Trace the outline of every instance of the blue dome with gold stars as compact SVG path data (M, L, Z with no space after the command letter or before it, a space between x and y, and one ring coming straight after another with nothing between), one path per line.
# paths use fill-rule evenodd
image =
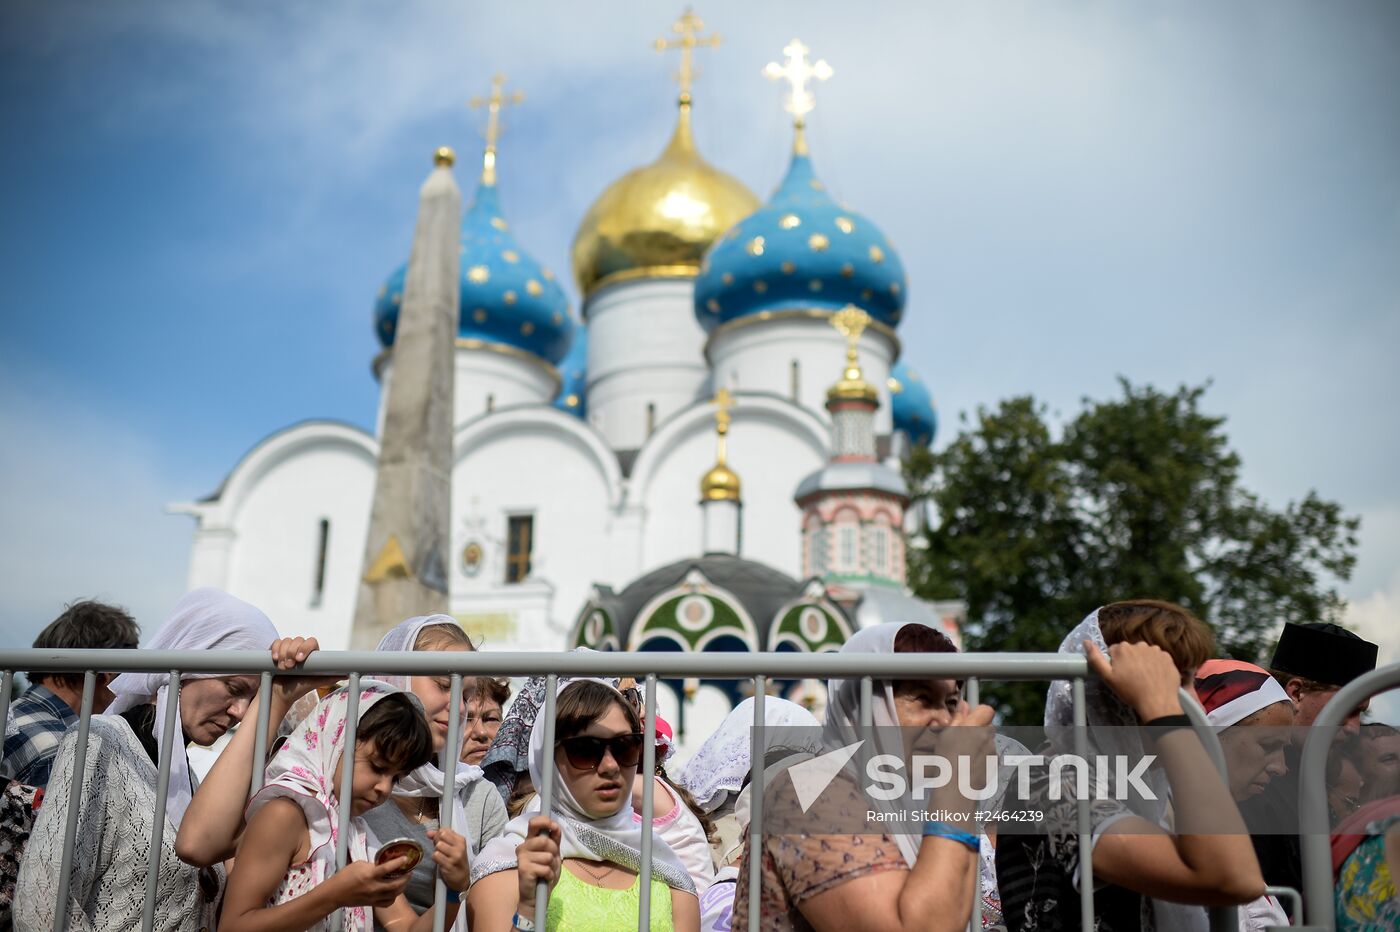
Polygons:
M835 203L815 175L809 157L801 150L793 156L788 173L767 204L729 230L710 249L695 286L695 314L706 329L752 314L783 309L838 310L852 303L891 328L898 324L906 301L907 282L902 262L878 228L868 219Z
M521 250L500 212L495 184L482 183L463 219L460 252L461 282L458 338L518 349L557 364L570 348L575 327L565 295L551 272ZM386 348L393 343L407 269L405 264L388 277L379 294L374 311L376 334Z
M888 385L891 399L894 430L904 432L914 446L928 447L932 442L938 426L937 412L928 386L916 372L900 361L891 368Z
M575 329L572 343L567 354L558 364L560 379L560 389L553 403L556 408L583 419L586 415L587 350L587 326L580 325Z

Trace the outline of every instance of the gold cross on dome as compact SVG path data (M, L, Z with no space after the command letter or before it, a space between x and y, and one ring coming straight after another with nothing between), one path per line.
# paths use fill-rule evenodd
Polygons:
M846 339L848 367L854 368L859 378L858 354L857 347L860 337L872 319L865 311L853 305L848 305L830 318L831 325Z
M657 52L679 49L681 53L680 67L675 76L680 88L679 100L682 105L690 105L693 80L699 73L693 62L693 51L699 47L718 47L722 41L720 35L699 36L705 24L688 6L670 29L680 38L671 39L657 38L652 45Z
M486 146L483 161L482 183L490 185L495 184L496 178L495 172L496 150L500 132L500 112L504 106L520 104L524 99L524 93L518 90L505 93L506 75L498 73L491 78L491 92L487 97L475 96L468 103L473 110L485 108L488 114L485 135Z
M764 75L771 80L786 80L791 88L784 108L793 115L795 126L800 129L805 124L805 117L814 108L815 100L808 86L811 81L827 81L833 74L833 68L823 59L810 63L806 57L811 50L796 37L782 50L786 58L785 63L770 62L764 69Z
M727 433L731 418L729 411L734 403L732 395L727 388L722 387L716 392L713 402L717 408L715 416L717 433L722 437Z

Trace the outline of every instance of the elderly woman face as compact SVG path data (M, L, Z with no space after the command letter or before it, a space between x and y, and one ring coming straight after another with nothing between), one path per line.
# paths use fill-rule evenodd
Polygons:
M1287 773L1285 753L1290 744L1294 713L1290 702L1277 702L1262 709L1223 731L1220 737L1225 756L1231 794L1237 802L1261 794L1272 780Z
M501 705L485 693L479 690L468 703L465 723L464 745L461 760L467 764L479 765L486 755L501 726L502 718Z
M946 723L957 707L960 699L960 691L954 679L896 680L893 689L895 711L900 725L906 728L925 728Z
M181 683L180 694L181 725L187 738L197 745L210 746L241 720L258 688L259 678L251 675L241 675L189 680Z

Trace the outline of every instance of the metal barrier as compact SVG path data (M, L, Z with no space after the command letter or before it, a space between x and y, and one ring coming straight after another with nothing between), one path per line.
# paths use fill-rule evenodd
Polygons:
M1326 765L1328 753L1336 738L1338 729L1353 710L1374 695L1400 685L1400 663L1372 671L1344 686L1327 703L1314 721L1301 754L1299 774L1299 829L1302 863L1303 890L1308 928L1336 930L1330 843L1330 823L1326 794Z
M546 675L544 746L553 746L558 677L631 675L645 669L645 734L655 734L657 678L751 679L755 689L750 780L759 788L765 743L765 697L769 680L860 678L860 725L871 727L873 680L940 677L966 680L968 699L978 701L982 680L1071 680L1076 727L1086 725L1085 680L1091 673L1084 657L1064 654L891 654L539 652L315 652L293 672L279 671L265 652L205 651L41 650L0 650L0 722L7 717L14 670L41 672L86 671L75 749L74 774L84 773L97 670L105 673L169 671L175 699L181 674L260 674L259 707L250 794L261 788L274 674L348 677L347 748L354 748L361 670L386 675L450 676L454 695L466 677ZM143 932L152 931L177 702L168 701L162 728L157 797L142 923ZM1087 799L1078 802L1082 929L1089 932L1093 924L1093 875L1090 812ZM67 924L69 882L81 792L70 792L54 932L63 932ZM1214 764L1224 774L1223 751L1202 710L1182 692L1183 705ZM348 850L352 768L342 768L336 866L345 867ZM652 832L642 834L638 929L649 929ZM452 703L441 768L451 773L462 737L458 703ZM761 857L749 857L748 928L759 926ZM763 792L752 792L748 837L758 845L763 834ZM550 812L554 789L554 756L546 756L540 796L542 812ZM1211 908L1211 929L1232 932L1237 928L1235 907ZM435 932L444 932L446 887L439 875L435 893ZM642 825L652 825L654 780L644 781ZM981 929L980 865L974 869L973 929ZM536 922L543 929L547 915L548 888L537 886ZM646 741L642 766L649 775L655 768L655 742ZM442 827L451 828L453 805L439 807ZM1077 752L1087 757L1085 728L1076 729Z

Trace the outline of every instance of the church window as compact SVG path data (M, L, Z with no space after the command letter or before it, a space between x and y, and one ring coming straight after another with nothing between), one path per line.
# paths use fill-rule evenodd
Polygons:
M493 412L495 407L495 401L494 394L489 394L486 396L485 409L487 413Z
M797 401L799 397L800 385L800 362L795 359L790 362L790 396L792 401Z
M870 529L870 548L872 567L875 572L883 574L888 571L888 529L882 525L878 525Z
M520 583L529 576L531 568L531 554L533 539L533 517L529 515L513 515L508 518L508 532L507 536L508 548L506 560L506 583Z
M655 404L649 402L646 407L646 429L645 433L649 438L654 431L656 424L656 408Z
M826 575L830 568L828 534L824 528L819 526L810 533L810 574L816 576Z
M323 518L318 521L317 546L317 553L313 583L313 592L311 602L311 607L317 607L321 605L324 594L326 574L326 569L330 523L328 519Z
M855 572L859 570L858 551L858 528L853 525L846 525L839 528L838 537L839 551L839 567L844 572Z

